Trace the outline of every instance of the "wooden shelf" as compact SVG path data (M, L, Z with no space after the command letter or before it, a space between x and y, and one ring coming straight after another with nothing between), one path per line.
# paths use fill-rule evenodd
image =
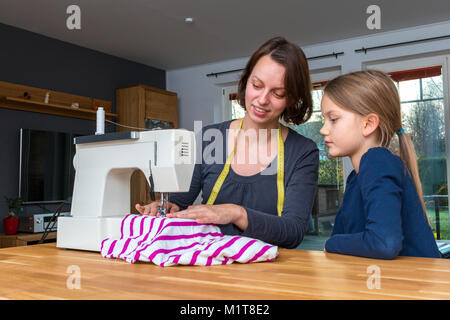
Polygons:
M96 120L96 111L97 107L103 107L105 111L105 118L110 119L118 116L112 112L112 105L111 101L103 100L55 91L27 86L0 81L0 107L24 111L34 112L92 120ZM50 99L49 103L45 103L44 101L47 94L49 94ZM74 103L78 103L80 107L74 108L70 106ZM23 97L25 93L32 98L27 100Z
M59 104L47 103L19 98L9 97L5 97L5 100L8 101L15 102L21 104L21 105L26 104L44 107L55 108L72 112L79 112L83 114L93 115L96 116L96 111L83 108L74 108L70 106L61 105ZM105 117L117 117L117 114L106 112L105 113Z
M96 120L96 111L84 108L75 108L68 106L57 104L51 103L47 103L19 98L11 97L3 97L4 104L0 104L1 107L20 110L25 111L31 111L41 113L53 114L57 115L74 117L79 118ZM105 112L105 117L110 119L117 116L117 114Z

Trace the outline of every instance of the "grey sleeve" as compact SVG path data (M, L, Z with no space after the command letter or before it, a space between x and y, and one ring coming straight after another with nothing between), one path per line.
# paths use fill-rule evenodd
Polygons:
M316 146L310 150L297 160L293 174L285 188L285 197L283 209L281 217L255 210L250 208L246 208L248 217L248 228L240 234L257 239L285 248L295 248L300 244L307 230L310 214L311 214L318 181L319 152Z

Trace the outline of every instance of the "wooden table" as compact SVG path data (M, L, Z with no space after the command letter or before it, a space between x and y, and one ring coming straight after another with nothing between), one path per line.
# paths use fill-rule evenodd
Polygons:
M230 265L205 267L197 266L186 266L160 267L153 264L137 262L133 265L121 260L103 258L99 253L56 248L56 243L0 249L0 299L184 299L188 300L209 299L234 300L281 299L450 299L450 260L403 257L388 261L362 258L313 251L280 249L278 258L273 262L246 264L234 263ZM377 269L379 273L379 290L375 279ZM76 278L77 271L80 277Z

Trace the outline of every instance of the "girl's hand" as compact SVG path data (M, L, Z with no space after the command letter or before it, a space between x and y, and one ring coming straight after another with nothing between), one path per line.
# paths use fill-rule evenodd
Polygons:
M194 219L198 223L227 224L232 223L242 230L246 229L248 225L247 213L244 207L232 204L220 204L218 205L194 205L190 206L185 210L167 214L167 217L172 218Z
M143 206L139 205L141 204L136 204L135 207L136 209L140 214L152 216L159 216L158 209L157 207L160 205L160 201L155 201ZM169 213L174 213L180 210L179 206L173 203L169 202L167 202Z

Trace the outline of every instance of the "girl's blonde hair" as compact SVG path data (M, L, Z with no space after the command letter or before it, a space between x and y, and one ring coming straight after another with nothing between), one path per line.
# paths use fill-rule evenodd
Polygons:
M335 103L343 108L357 113L363 116L367 116L371 113L377 114L379 118L379 125L376 131L379 141L383 147L389 148L392 137L398 132L399 144L399 155L403 162L409 170L422 206L427 221L431 225L425 206L414 146L409 135L402 131L401 110L401 105L398 91L394 83L387 74L376 70L369 70L355 72L339 76L328 83L323 92Z

